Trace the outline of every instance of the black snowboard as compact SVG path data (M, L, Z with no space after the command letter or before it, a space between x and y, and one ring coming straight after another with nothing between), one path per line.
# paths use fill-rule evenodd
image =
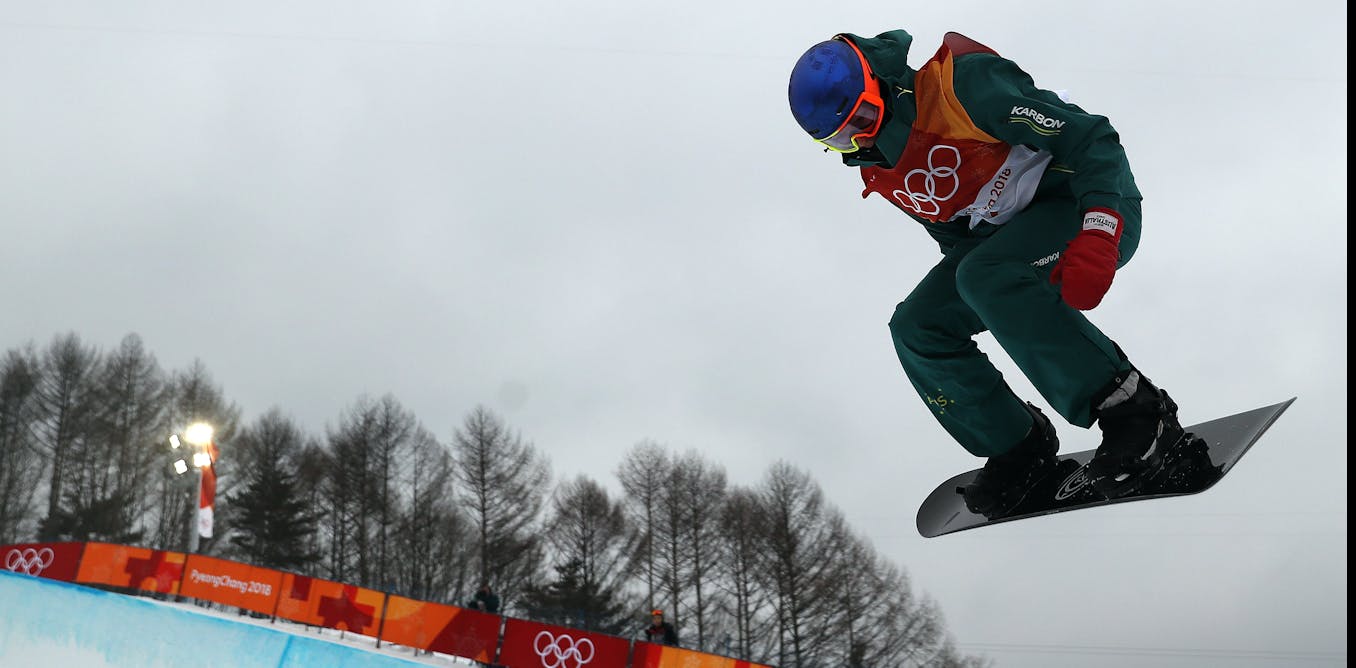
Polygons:
M966 507L960 490L976 476L978 469L957 475L938 486L922 503L917 516L917 527L923 537L933 537L968 529L1014 520L1103 505L1199 493L1209 488L1231 469L1257 440L1296 399L1292 398L1286 401L1187 427L1182 445L1178 446L1159 474L1138 492L1116 499L1107 499L1093 490L1083 469L1096 450L1089 450L1061 455L1053 471L1034 484L1020 503L1006 515L991 518L972 513Z

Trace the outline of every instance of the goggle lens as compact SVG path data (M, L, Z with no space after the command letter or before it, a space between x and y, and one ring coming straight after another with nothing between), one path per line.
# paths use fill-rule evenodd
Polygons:
M877 129L882 116L882 109L878 98L872 99L865 92L858 100L856 106L845 122L832 135L816 141L835 151L842 152L852 152L860 149L859 138L873 134Z

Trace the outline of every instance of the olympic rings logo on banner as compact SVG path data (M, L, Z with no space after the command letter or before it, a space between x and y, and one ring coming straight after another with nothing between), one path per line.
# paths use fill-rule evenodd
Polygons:
M580 668L592 661L595 655L593 643L587 638L575 639L568 635L562 634L558 637L547 631L540 631L534 639L533 648L540 658L543 668ZM543 636L546 640L546 645L542 644Z
M924 216L934 216L940 214L940 202L948 200L957 193L960 183L957 173L962 161L960 152L957 148L947 145L936 145L929 150L927 169L914 169L907 173L904 179L904 189L895 191L896 198L901 204ZM936 164L937 152L943 150L950 152L949 160L943 155L943 161L950 164ZM950 190L943 195L938 192L939 180L945 189L948 185ZM903 201L899 195L906 197L908 201ZM916 178L921 176L921 182Z
M40 549L32 548L12 548L5 558L5 569L13 572L36 576L40 574L54 562L55 555L52 549L45 547Z

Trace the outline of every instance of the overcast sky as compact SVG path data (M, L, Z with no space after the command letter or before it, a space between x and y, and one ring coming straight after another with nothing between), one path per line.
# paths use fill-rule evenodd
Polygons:
M549 456L558 477L585 473L609 484L623 453L642 438L708 454L739 484L753 484L777 458L811 471L850 522L939 602L961 649L1009 666L1345 666L1347 610L1347 153L1346 8L1344 2L965 2L647 1L137 2L0 2L0 349L71 331L106 349L134 331L167 369L202 361L249 421L276 405L318 434L361 395L391 393L443 439L477 403L497 411ZM900 27L913 32L915 68L955 29L1018 61L1042 87L1063 89L1118 128L1145 197L1143 244L1093 317L1178 402L1187 425L1298 395L1297 403L1224 481L1200 496L1083 511L923 540L913 526L917 506L941 480L978 464L935 424L898 367L885 326L895 306L940 256L924 230L879 198L861 201L859 176L816 148L790 118L785 93L790 66L807 47L840 31L871 35ZM979 341L1023 396L1045 406L987 334ZM1066 452L1095 447L1100 434L1058 423Z

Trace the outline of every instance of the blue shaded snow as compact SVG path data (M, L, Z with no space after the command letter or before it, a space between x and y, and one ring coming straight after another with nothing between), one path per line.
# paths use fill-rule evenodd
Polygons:
M78 666L82 668L182 668L188 666L208 668L311 668L319 666L342 668L408 668L422 664L322 640L178 609L140 598L0 570L0 666L51 668Z

